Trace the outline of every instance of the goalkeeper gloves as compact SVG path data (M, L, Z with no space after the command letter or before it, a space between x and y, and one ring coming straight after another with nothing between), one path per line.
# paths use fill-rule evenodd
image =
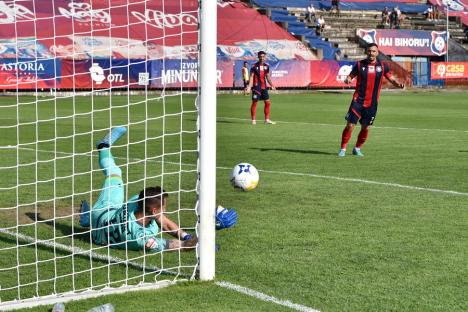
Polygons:
M184 241L191 239L193 236L191 234L187 233L182 237L183 242Z
M220 230L222 229L229 228L236 224L238 219L237 212L233 209L228 209L221 206L218 206L216 210L216 230Z

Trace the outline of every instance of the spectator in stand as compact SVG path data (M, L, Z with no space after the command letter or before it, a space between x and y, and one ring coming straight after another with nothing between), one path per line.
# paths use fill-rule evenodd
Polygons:
M392 11L390 17L390 28L392 28L399 29L400 27L401 16L401 12L398 7L397 5Z
M433 7L431 6L429 6L425 12L426 16L426 19L430 21L434 19L433 11Z
M438 6L433 6L433 16L435 20L439 20L440 18L440 12L438 8Z
M313 5L314 4L309 4L311 5L307 7L306 18L306 19L308 22L309 23L314 23L315 19L316 10L315 9Z
M385 26L384 27L390 24L390 12L388 8L389 7L385 7L382 12L381 17L382 17L381 24Z
M340 4L339 0L332 0L331 3L331 11L336 10L336 13L339 17L340 15L340 10L339 6Z
M320 15L318 19L316 20L316 24L317 34L320 35L325 27L326 23L324 17L323 19L323 15Z

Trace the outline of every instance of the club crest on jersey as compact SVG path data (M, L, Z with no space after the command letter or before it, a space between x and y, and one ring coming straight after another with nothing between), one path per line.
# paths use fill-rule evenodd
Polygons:
M446 54L447 50L447 35L445 31L443 32L432 31L431 34L431 43L430 47L432 52L437 55L440 56Z
M376 66L376 71L378 72L382 72L382 67L380 66Z
M376 37L376 31L375 29L369 30L362 29L358 29L357 32L358 36L368 43L375 43L377 42Z

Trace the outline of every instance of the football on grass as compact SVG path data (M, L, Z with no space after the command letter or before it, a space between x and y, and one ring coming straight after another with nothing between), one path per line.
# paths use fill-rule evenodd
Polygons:
M231 183L235 188L239 188L245 191L249 191L255 189L258 184L259 180L259 175L257 170L252 164L246 163L240 163L235 166L232 171L230 178Z

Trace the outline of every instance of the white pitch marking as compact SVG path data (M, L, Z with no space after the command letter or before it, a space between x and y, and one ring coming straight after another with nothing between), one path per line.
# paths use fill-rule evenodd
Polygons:
M84 256L89 255L94 259L106 261L118 264L126 265L145 271L159 272L172 275L179 275L185 280L189 279L190 277L184 274L179 274L176 272L166 271L154 266L145 266L141 264L116 257L101 254L94 252L91 250L87 250L77 247L73 247L58 243L53 240L37 240L30 236L5 229L0 229L0 233L6 234L12 236L29 243L50 247L69 252L72 254ZM293 303L288 300L282 300L262 293L245 287L227 282L221 281L214 283L218 286L237 291L264 301L270 302L291 308L292 309L303 312L318 312L320 311L308 307Z
M408 189L416 191L421 191L454 195L468 196L468 193L456 191L422 187L406 185L395 183L384 182L361 179L332 176L321 175L310 173L299 173L283 171L261 170L257 170L260 172L278 174L310 177L335 180L368 184L388 186L397 188ZM56 152L47 150L38 150L38 152L51 153L66 155L72 155L72 153L63 152L57 151ZM226 170L232 170L232 168L224 167L217 167L217 169ZM35 151L37 150L30 148L25 148L21 147L21 149ZM124 157L113 157L119 159L123 159L128 160ZM142 159L131 158L134 162ZM197 165L191 164L182 164L188 166L195 166ZM173 163L178 165L180 163ZM171 161L166 163L172 163Z
M426 131L449 132L457 132L468 133L468 130L445 129L432 129L420 128L398 127L373 126L372 127L372 128L377 129L386 129L405 130ZM319 123L307 122L287 121L284 121L274 120L279 123L290 124L303 124L310 125L325 126L340 127L344 127L345 123L341 124L342 125L334 124ZM250 122L252 120L244 118L226 117L218 116L217 119L233 120L246 121Z
M318 312L320 311L309 307L293 303L288 300L282 300L251 289L238 285L223 281L215 282L215 284L221 287L236 291L255 298L263 301L272 302L276 304L281 305L293 309L297 311L306 312Z

